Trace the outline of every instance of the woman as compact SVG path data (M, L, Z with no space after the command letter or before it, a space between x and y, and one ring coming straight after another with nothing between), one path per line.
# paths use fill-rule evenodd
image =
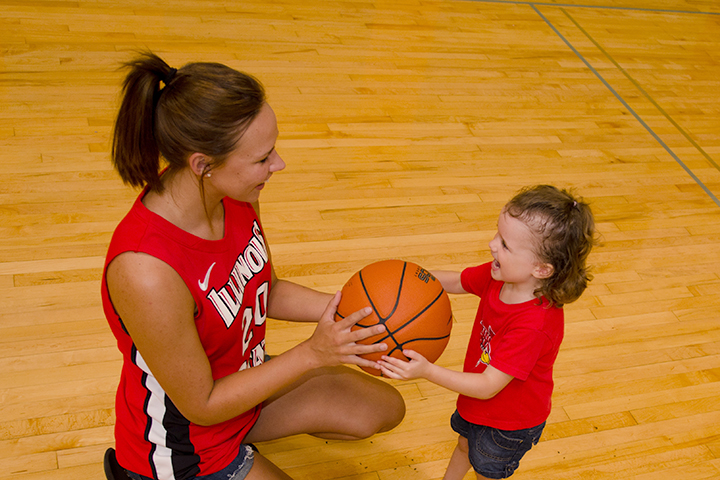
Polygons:
M124 360L116 404L116 458L132 479L280 479L289 477L247 445L303 432L327 439L360 439L397 426L404 414L404 402L396 390L385 383L340 364L378 366L356 355L385 350L385 345L363 346L354 342L380 332L384 326L353 333L349 327L370 312L365 309L336 324L332 318L340 298L276 278L258 214L258 197L268 179L286 166L274 148L278 133L275 115L265 100L263 88L255 79L221 64L193 63L176 70L149 52L130 62L114 132L112 159L123 181L144 190L117 228L108 251L102 288L104 309ZM319 323L311 338L265 363L265 319L272 318Z

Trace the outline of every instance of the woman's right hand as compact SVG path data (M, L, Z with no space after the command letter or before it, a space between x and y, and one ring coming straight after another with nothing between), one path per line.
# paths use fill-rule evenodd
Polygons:
M356 312L339 321L335 321L335 314L341 298L341 292L338 291L331 300L323 313L313 334L306 342L315 356L319 366L333 366L341 364L351 364L374 368L378 368L377 362L371 361L358 356L362 354L386 351L388 346L384 343L365 345L356 342L381 334L386 331L385 325L377 325L372 327L352 330L353 325L370 314L372 310L369 306Z

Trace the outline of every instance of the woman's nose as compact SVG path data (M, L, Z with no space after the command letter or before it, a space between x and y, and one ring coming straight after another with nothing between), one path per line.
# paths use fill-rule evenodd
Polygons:
M286 166L286 164L279 154L277 152L273 152L272 162L271 167L271 172L275 172L283 170Z

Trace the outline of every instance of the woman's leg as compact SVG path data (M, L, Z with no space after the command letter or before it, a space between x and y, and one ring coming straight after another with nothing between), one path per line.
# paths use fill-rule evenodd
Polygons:
M399 424L405 414L405 404L399 392L382 380L347 367L341 366L313 370L288 388L267 400L264 404L259 419L246 437L246 442L260 442L302 433L310 434L321 438L355 440L368 437L376 433L390 430Z

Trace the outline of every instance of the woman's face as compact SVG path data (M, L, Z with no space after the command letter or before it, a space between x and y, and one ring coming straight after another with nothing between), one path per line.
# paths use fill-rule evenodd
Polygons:
M256 118L252 121L236 146L222 165L211 170L211 176L205 180L206 190L216 192L222 197L227 196L236 200L250 203L258 201L261 191L274 172L280 171L285 168L285 163L275 150L275 144L279 134L275 115L271 107L266 103L262 107Z

